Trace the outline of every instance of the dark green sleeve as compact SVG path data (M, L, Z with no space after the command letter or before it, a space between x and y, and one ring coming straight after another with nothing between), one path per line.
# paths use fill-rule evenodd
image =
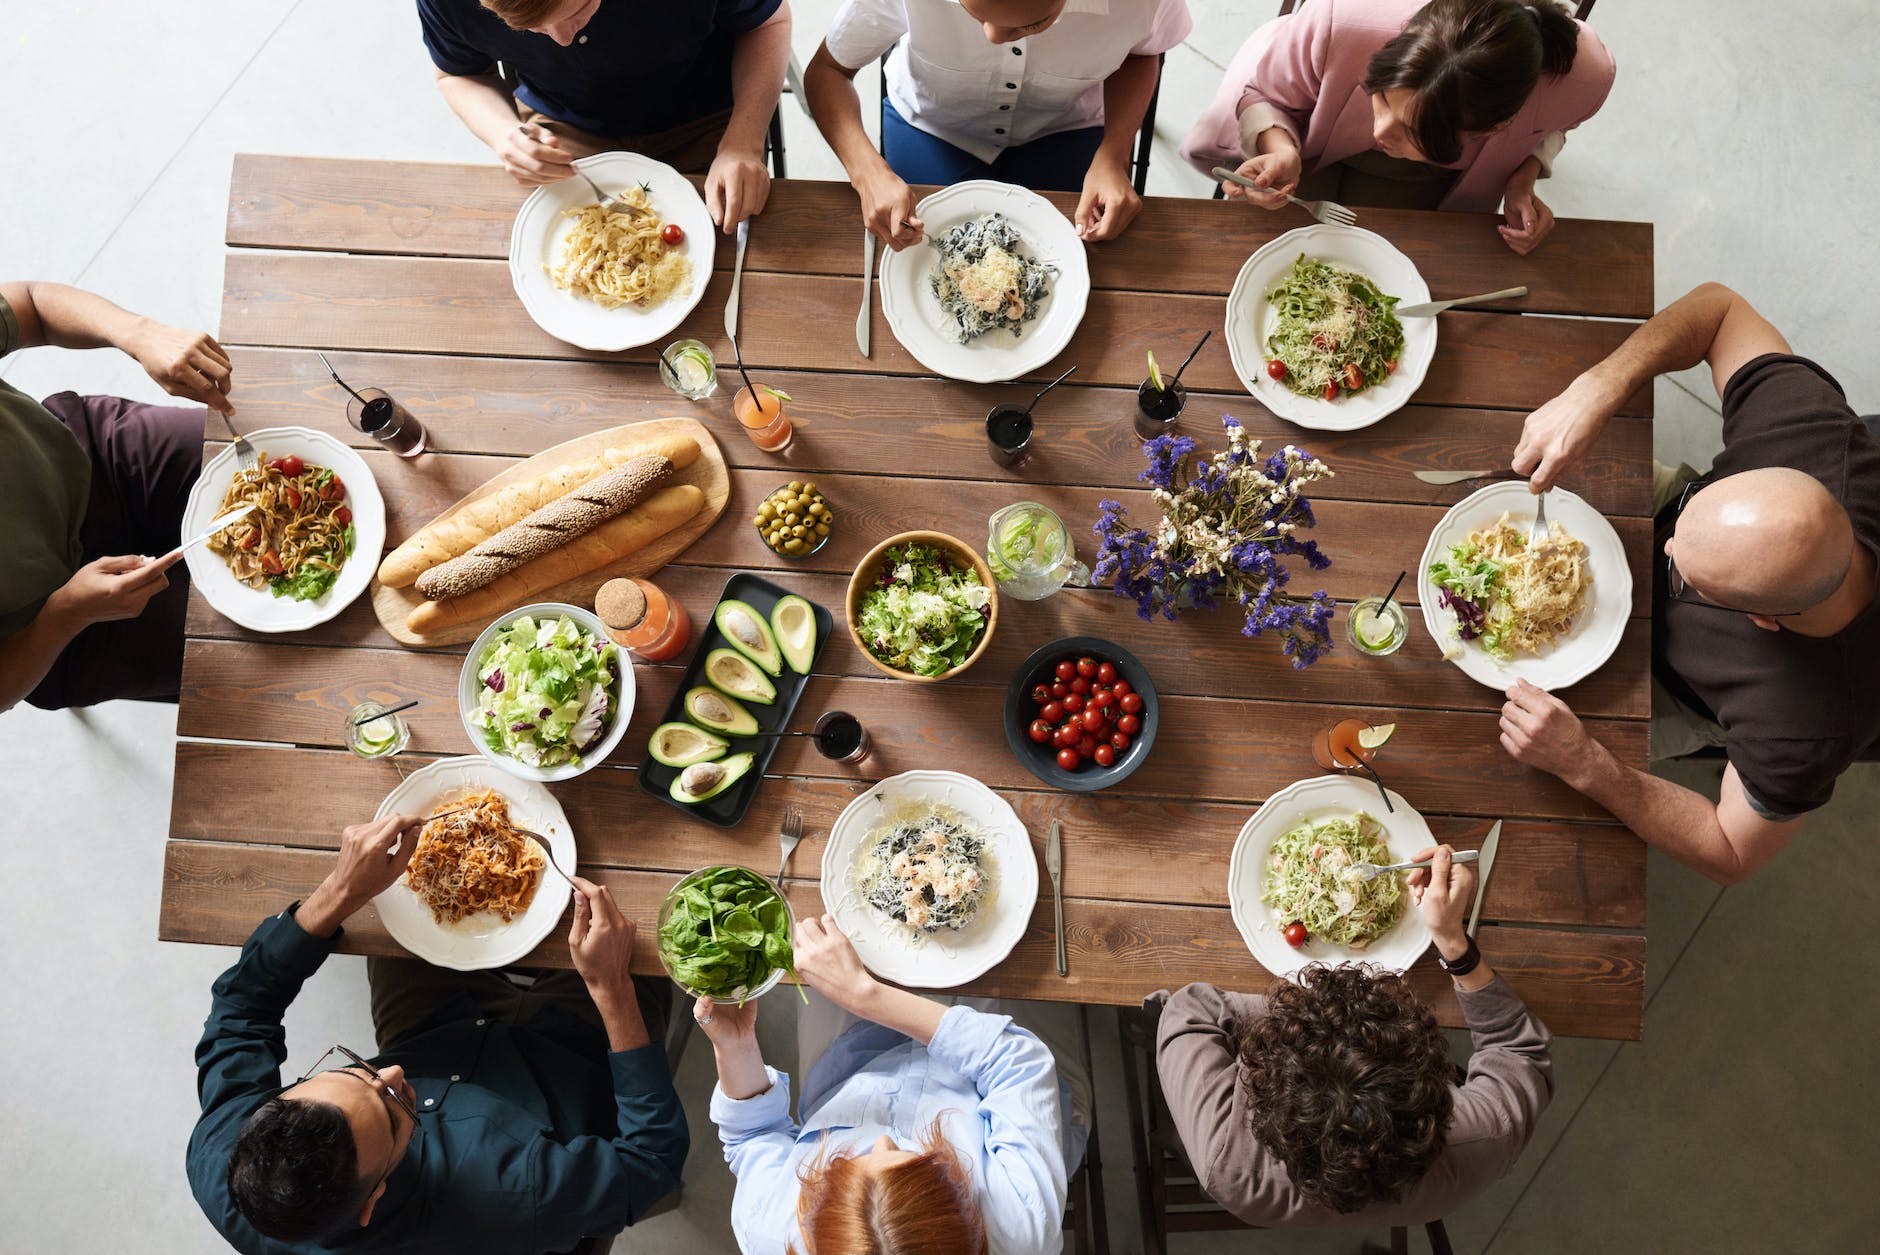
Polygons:
M16 314L10 304L4 297L0 295L0 357L9 355L19 348L20 333Z

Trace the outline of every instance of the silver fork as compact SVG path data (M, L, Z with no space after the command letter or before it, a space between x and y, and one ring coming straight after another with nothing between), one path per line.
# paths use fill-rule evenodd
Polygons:
M507 825L510 831L528 840L540 850L549 866L553 868L571 887L575 887L571 876L556 863L547 841L540 834L511 825Z
M1350 864L1346 870L1364 882L1368 882L1385 873L1417 869L1429 866L1429 860L1413 860L1382 866L1367 862L1357 862ZM1451 861L1456 864L1474 863L1480 858L1480 850L1467 850L1454 853Z
M258 458L252 445L234 428L228 414L217 410L233 438L233 449L239 463L243 470L254 470L258 464Z
M618 194L609 194L603 191L596 182L577 166L573 166L574 170L589 186L599 200L603 208L613 212L623 212L636 216L645 215L648 211L638 206L621 200Z
M1303 209L1321 222L1336 225L1353 226L1356 222L1356 215L1351 209L1331 201L1307 201L1285 193L1286 201ZM1212 169L1212 173L1216 178L1235 183L1243 188L1271 193L1274 189L1264 187L1233 170L1217 166Z
M1533 549L1538 548L1550 540L1550 531L1546 516L1546 492L1544 491L1537 496L1537 512L1528 534L1528 548Z
M786 808L780 827L780 837L781 859L776 880L781 883L793 852L802 839L803 833L803 814L795 807Z

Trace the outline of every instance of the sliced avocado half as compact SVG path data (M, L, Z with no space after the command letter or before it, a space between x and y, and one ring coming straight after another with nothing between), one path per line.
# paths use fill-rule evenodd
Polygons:
M756 609L742 600L728 599L718 605L715 612L715 623L734 648L746 656L772 677L781 675L782 664L777 642L768 623Z
M676 801L686 804L696 804L707 800L722 792L747 774L754 763L754 753L742 753L719 761L695 763L682 770L670 786L669 795Z
M776 688L769 678L744 654L729 648L719 648L709 652L704 663L704 676L712 686L735 698L767 705L775 702Z
M682 767L723 757L730 748L727 740L690 723L672 722L659 725L649 739L648 752L657 762L674 767Z
M703 728L730 736L749 736L759 731L759 724L756 718L737 701L712 687L701 685L688 690L683 702L688 717Z
M805 675L809 673L817 643L817 627L813 605L800 596L790 595L779 600L772 611L770 620L774 636L785 661L793 672Z

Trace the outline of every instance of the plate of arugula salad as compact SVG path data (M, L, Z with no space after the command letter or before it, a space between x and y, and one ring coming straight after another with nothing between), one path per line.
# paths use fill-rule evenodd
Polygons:
M894 678L925 682L941 681L965 671L984 653L998 619L996 585L990 569L978 552L953 536L933 531L914 531L894 535L873 548L852 574L847 595L847 620L852 639L872 664Z
M487 759L516 776L542 782L566 780L585 773L609 756L623 736L633 711L636 688L631 661L611 640L602 622L589 611L563 603L539 603L519 608L491 624L470 647L460 672L460 716L471 741Z
M771 990L787 973L794 977L793 914L774 882L748 867L726 865L701 868L684 877L670 890L661 909L656 930L658 956L672 979L691 996L741 1003Z
M1254 252L1243 265L1227 300L1225 333L1236 373L1252 396L1281 418L1315 430L1348 431L1370 426L1405 405L1421 385L1436 349L1436 318L1397 319L1395 306L1429 301L1429 289L1412 261L1384 238L1362 228L1317 224L1285 233Z

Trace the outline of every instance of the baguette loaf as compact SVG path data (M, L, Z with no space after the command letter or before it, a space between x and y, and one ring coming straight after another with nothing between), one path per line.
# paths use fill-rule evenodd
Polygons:
M427 601L413 609L407 617L407 629L416 634L432 633L472 619L492 617L529 600L532 596L610 563L634 554L692 518L704 506L704 492L693 484L668 485L623 514L496 579L483 588L447 601Z
M599 454L577 460L530 479L520 480L461 508L447 518L423 528L385 556L377 574L383 585L394 588L409 587L423 571L467 552L506 527L522 521L528 514L635 457L654 455L668 457L675 471L683 470L697 460L700 450L695 438L680 434L627 439Z
M663 456L645 456L623 464L542 507L462 555L434 567L417 577L417 588L427 599L442 600L462 596L582 535L641 501L673 473L671 462Z

